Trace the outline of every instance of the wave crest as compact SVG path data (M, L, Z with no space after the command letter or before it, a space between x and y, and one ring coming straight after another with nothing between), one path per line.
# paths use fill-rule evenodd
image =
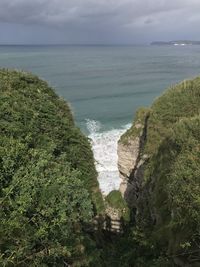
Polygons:
M100 131L101 127L101 123L98 121L93 120L89 119L86 119L86 125L88 130L90 134L95 133L99 131Z
M114 129L107 131L99 131L103 128L101 123L98 121L86 119L86 123L89 133L90 133L88 137L90 138L95 159L96 163L96 167L98 174L98 179L101 191L106 196L110 191L114 190L118 190L121 182L119 175L117 163L118 162L117 149L117 144L120 137L131 125L126 125L119 129Z

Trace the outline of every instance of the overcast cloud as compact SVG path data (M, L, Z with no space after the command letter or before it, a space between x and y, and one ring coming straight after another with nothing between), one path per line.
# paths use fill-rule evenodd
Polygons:
M138 43L149 42L154 40L189 39L200 40L200 0L0 0L0 43Z

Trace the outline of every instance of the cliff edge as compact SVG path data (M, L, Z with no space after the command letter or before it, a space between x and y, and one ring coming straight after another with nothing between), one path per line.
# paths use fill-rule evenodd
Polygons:
M123 181L121 185L120 190L125 199L134 212L134 217L136 224L154 240L160 249L169 258L173 258L174 266L199 266L200 262L200 241L199 237L200 229L200 203L199 199L200 191L200 77L196 79L185 81L167 90L162 96L157 99L149 109L140 109L137 113L133 125L121 138L118 145L118 165L120 174Z
M85 224L90 224L96 214L101 214L104 210L104 203L98 186L97 175L95 168L93 155L89 141L75 125L71 112L67 103L55 94L54 90L44 81L29 73L14 70L0 69L0 218L0 234L1 238L0 245L0 266L88 266L91 259L88 255L90 250L95 250L94 239L85 229Z

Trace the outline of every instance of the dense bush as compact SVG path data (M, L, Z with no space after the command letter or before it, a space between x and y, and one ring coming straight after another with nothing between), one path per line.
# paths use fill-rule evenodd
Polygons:
M141 135L142 125L146 124L143 146L139 156L145 160L143 165L144 175L140 190L136 209L129 210L119 191L113 191L105 198L106 204L120 211L122 216L127 220L131 219L123 234L119 235L104 233L102 229L89 234L85 232L90 228L91 218L97 213L103 218L100 213L105 209L98 187L91 148L87 139L74 124L72 115L67 104L54 93L47 83L30 74L16 71L0 70L0 219L0 246L1 250L0 261L0 266L104 266L167 267L180 266L187 266L198 267L200 262L200 123L200 78L184 82L168 90L164 95L157 99L150 109L140 109L136 116L136 127L132 127L120 140L125 144L128 139Z
M158 154L155 157L155 165L153 174L155 187L154 189L153 204L157 212L156 235L159 239L162 232L162 239L167 243L168 249L168 253L174 257L177 255L181 255L185 263L188 258L195 264L195 262L200 263L200 117L198 116L190 119L184 119L176 125L170 135L164 140L160 146Z
M170 88L160 97L154 102L150 110L150 115L148 121L148 126L147 131L148 135L147 142L145 148L145 153L151 156L152 154L157 153L160 144L170 131L171 128L173 128L174 124L178 122L184 118L190 118L199 114L200 112L200 78L198 77L193 80L188 80L181 83Z
M155 102L152 106L148 120L146 137L146 141L143 152L147 155L148 159L144 167L143 196L139 204L139 213L140 217L139 224L146 224L145 229L157 242L160 247L160 251L163 251L171 258L177 259L193 266L200 264L200 203L199 199L200 191L200 90L200 78L183 82L169 89L159 98ZM146 204L143 203L146 198Z
M124 219L125 222L129 222L130 218L130 211L126 202L123 198L120 191L116 190L113 190L107 195L105 199L109 206L117 210L122 219Z
M0 266L64 266L72 262L75 266L87 264L89 260L87 256L87 250L94 246L82 229L82 223L90 221L94 213L102 210L103 204L98 187L91 148L87 139L74 124L68 105L54 93L47 83L28 73L5 70L0 70L0 203L1 207L0 214L0 234L1 238L0 245L1 249Z
M185 81L168 89L162 96L157 99L149 109L140 108L136 114L132 127L121 137L120 142L127 146L129 141L142 136L142 140L138 159L141 163L139 176L135 173L134 179L129 181L141 183L138 194L135 208L130 211L134 215L130 217L135 219L135 223L131 221L132 225L124 237L113 243L113 258L110 258L110 266L135 266L141 267L146 266L151 267L156 266L160 267L185 266L195 267L200 266L200 150L200 77L196 79Z

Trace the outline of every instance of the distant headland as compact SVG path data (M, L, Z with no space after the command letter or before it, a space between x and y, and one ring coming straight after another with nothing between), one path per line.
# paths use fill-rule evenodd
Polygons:
M182 40L177 40L173 41L156 41L151 43L151 45L171 45L178 46L193 45L200 45L200 41L183 40Z

